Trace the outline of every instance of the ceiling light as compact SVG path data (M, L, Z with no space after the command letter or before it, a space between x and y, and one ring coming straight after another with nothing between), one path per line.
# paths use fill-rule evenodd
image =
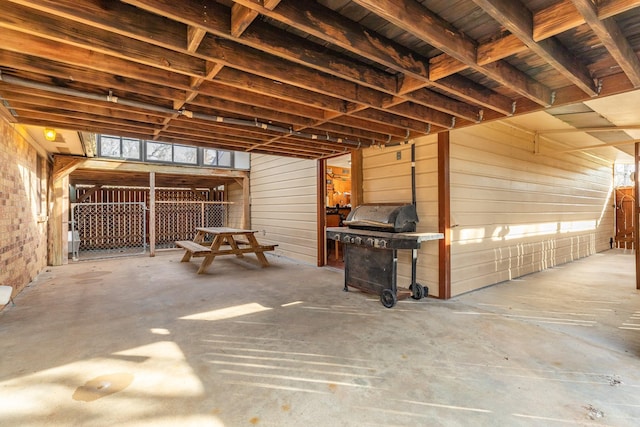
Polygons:
M44 131L44 135L46 140L51 141L55 141L56 139L57 133L55 129L49 128L45 128Z

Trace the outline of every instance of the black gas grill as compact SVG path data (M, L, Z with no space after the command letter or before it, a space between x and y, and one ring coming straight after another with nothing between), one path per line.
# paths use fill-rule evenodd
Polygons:
M443 233L415 233L418 220L415 204L363 204L353 209L344 222L346 227L328 227L326 233L328 239L339 241L344 244L345 277L343 290L348 291L348 287L353 287L363 291L378 294L384 307L392 308L399 298L410 296L415 299L420 299L428 295L428 287L416 283L417 252L423 241L442 239ZM400 248L412 250L412 279L408 289L398 289L396 282L397 270L397 252Z

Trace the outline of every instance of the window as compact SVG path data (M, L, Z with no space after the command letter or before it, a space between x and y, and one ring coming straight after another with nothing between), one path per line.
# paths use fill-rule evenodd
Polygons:
M171 144L167 144L147 141L146 144L146 160L157 161L172 162L172 148Z
M113 136L100 135L98 139L99 156L106 157L130 159L137 160L141 160L140 145L140 140L136 139Z
M241 169L249 170L250 165L250 154L248 153L197 147L188 145L175 144L166 142L152 141L107 135L97 135L98 157L104 157L131 160L143 160L153 162L169 163Z
M147 141L146 144L146 160L152 161L198 165L198 151L197 147L186 146Z
M211 166L232 167L232 152L228 151L219 150L213 149L209 149L205 148L203 151L203 165Z
M614 167L614 187L628 187L634 185L634 180L633 175L635 171L634 164L616 163Z

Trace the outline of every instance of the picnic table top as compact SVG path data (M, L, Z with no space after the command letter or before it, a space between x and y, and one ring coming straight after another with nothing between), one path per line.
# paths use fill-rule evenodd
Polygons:
M196 227L196 230L202 232L212 234L253 234L257 232L257 230L240 229L227 227Z

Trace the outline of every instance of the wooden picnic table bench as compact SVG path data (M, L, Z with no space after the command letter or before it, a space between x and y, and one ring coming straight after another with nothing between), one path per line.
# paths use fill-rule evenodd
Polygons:
M204 257L204 258L198 270L198 274L204 273L217 256L232 255L239 257L243 257L245 253L254 253L264 268L270 265L264 253L267 251L273 251L277 245L263 245L259 244L255 236L256 230L252 230L238 229L226 227L196 227L197 233L193 241L176 241L175 245L186 250L181 262L189 262L192 257ZM209 246L205 243L205 239L208 235L212 235L213 239Z

